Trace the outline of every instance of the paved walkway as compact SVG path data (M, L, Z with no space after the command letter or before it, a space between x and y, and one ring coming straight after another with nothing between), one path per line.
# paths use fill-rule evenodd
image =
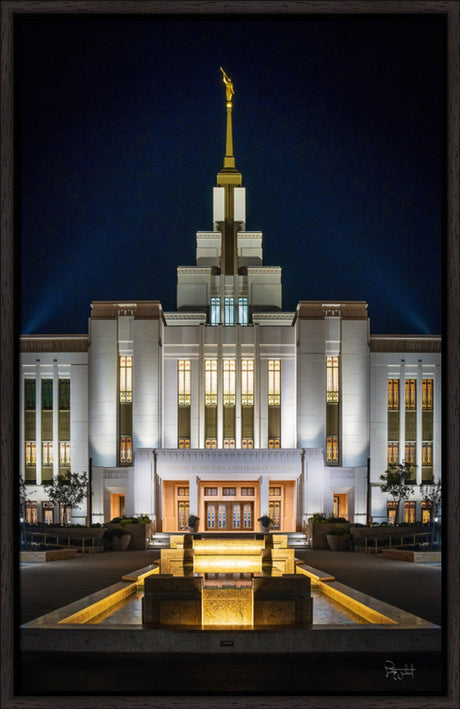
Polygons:
M391 560L355 552L305 551L296 549L295 553L297 558L301 559L311 566L334 575L337 580L358 590L437 624L441 625L441 570L439 566ZM21 606L20 619L24 623L119 581L123 574L142 568L160 557L160 552L156 550L146 551L106 552L80 556L74 559L21 566L19 577Z

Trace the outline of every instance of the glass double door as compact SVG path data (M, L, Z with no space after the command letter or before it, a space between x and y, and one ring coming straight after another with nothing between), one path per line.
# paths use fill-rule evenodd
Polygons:
M206 530L227 531L250 531L254 529L254 502L236 502L215 500L217 501L205 502L206 512Z

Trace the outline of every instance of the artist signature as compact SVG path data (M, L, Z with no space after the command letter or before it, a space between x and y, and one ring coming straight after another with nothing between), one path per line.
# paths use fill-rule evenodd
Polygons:
M385 678L391 677L395 680L401 680L407 677L411 677L413 680L414 678L415 669L412 664L409 667L406 663L403 667L397 668L391 660L386 660L384 665L385 671Z

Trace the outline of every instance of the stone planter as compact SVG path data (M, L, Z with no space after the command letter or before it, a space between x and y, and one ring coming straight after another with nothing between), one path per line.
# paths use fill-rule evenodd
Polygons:
M105 525L109 529L122 529L125 534L129 534L131 537L131 542L128 550L144 550L148 548L148 541L151 535L153 527L152 522L147 523L136 523L121 525L118 523L109 523Z
M118 537L113 538L110 544L112 550L117 551L126 551L130 545L131 539L131 534L125 534Z
M307 535L310 540L311 548L315 550L320 549L329 549L327 538L327 536L335 532L337 526L337 522L333 522L313 523L309 521L307 527ZM346 526L349 530L350 524L348 523L340 523L341 526Z
M341 550L348 550L350 541L350 535L345 535L327 534L326 537L330 550L336 551Z

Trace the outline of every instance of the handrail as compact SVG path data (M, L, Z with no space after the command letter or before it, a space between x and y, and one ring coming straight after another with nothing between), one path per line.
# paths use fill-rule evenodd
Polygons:
M24 536L26 541L33 541L35 537L41 539L40 543L46 546L59 547L66 546L58 540L65 539L67 540L67 547L80 549L80 543L76 544L72 544L71 541L76 541L76 538L67 533L60 534L45 532L32 532L26 531ZM87 539L91 540L91 546L90 544L91 551L94 551L96 537L90 535L85 536L80 536L79 542L81 538L81 552L84 553L87 548L85 543ZM47 538L55 539L55 542L51 542L47 541Z
M401 542L406 538L412 538L412 543L416 545L416 537L433 537L433 543L439 544L439 532L434 533L430 532L414 533L409 532L390 534L383 536L364 536L365 548L365 552L368 553L368 542L374 542L374 545L369 547L371 552L377 553L379 548L385 546L396 548L407 545L407 543L392 544L392 540L398 540ZM389 544L386 545L378 543L389 540Z

